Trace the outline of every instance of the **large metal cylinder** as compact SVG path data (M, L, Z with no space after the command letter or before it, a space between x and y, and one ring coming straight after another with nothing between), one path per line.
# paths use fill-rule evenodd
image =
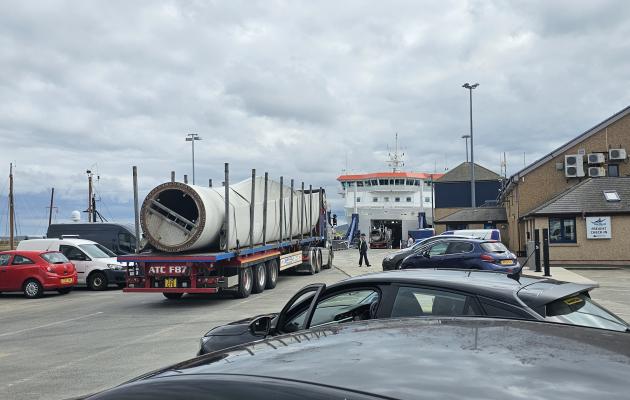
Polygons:
M149 192L142 205L140 216L143 231L149 243L157 249L168 252L190 251L195 250L216 251L226 249L225 242L227 238L222 234L225 212L224 188L214 188L191 185L178 182L170 182L159 185ZM227 248L231 249L263 243L263 235L264 177L256 177L255 183L253 234L250 238L250 202L252 190L252 178L230 186L229 206L230 214L229 240ZM314 192L310 201L308 192L303 196L300 190L293 192L293 224L289 222L291 189L285 186L282 191L283 217L283 236L285 241L291 236L296 239L301 233L309 234L317 223L320 213L320 192ZM280 183L268 180L266 238L267 242L280 240ZM288 232L291 225L293 232ZM304 217L303 224L299 221Z

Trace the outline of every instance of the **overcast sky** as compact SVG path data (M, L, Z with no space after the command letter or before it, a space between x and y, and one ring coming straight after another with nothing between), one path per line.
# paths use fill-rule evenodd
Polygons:
M398 131L409 171L441 172L462 162L465 156L462 134L468 133L468 92L460 86L466 82L480 82L473 99L476 161L499 172L499 154L506 152L510 174L523 166L523 153L528 163L630 104L630 9L626 1L260 1L0 1L0 146L3 155L0 167L0 195L6 199L9 162L15 162L16 193L22 233L37 233L46 227L45 216L50 187L56 187L59 221L66 220L73 209L86 209L88 168L100 173L97 188L105 216L116 219L131 219L131 166L138 165L142 193L169 179L170 170L191 175L190 144L183 140L187 133L197 133L204 139L196 144L196 183L212 178L220 185L224 162L231 162L234 181L249 176L251 168L327 187L337 209L340 205L335 178L347 167L352 173L384 170L387 151ZM6 234L6 200L0 202L0 233Z

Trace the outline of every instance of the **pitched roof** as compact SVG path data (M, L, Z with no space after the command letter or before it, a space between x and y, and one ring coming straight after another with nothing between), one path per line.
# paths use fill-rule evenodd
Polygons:
M547 162L562 154L579 143L604 129L619 120L630 114L630 105L579 135L575 138L566 143L512 175L509 179L510 184L525 175ZM505 192L508 192L511 186L509 185Z
M470 162L464 162L459 165L445 174L440 178L435 181L437 182L457 182L470 181ZM501 179L500 175L490 170L475 163L475 180L478 181L490 180L495 181Z
M630 177L602 177L598 178L590 178L570 188L544 204L528 213L527 216L536 215L573 214L600 214L623 213L630 213ZM605 191L616 191L620 197L620 201L607 201L604 195Z
M469 222L507 221L506 210L502 207L480 207L475 209L469 208L460 210L440 219L435 221L436 223Z
M360 174L354 174L342 175L337 178L338 181L349 181L362 180L384 178L402 178L423 179L427 179L431 178L436 179L442 176L444 174L438 173L432 174L428 173L398 172L393 172L383 172Z

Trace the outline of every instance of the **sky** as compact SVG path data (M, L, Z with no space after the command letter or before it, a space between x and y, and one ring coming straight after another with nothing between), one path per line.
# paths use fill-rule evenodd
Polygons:
M132 166L138 166L141 197L176 171L178 181L191 174L191 146L184 136L196 132L203 140L196 142L196 181L221 183L224 162L230 162L233 182L251 176L251 169L326 188L334 210L343 208L335 178L342 173L386 170L385 158L397 132L405 155L407 171L444 172L465 160L464 134L469 132L469 96L462 83L479 83L472 96L476 162L500 172L500 154L506 153L509 174L531 162L630 104L630 9L624 1L252 1L5 1L0 2L0 148L3 154L0 169L0 235L6 235L9 163L14 163L18 230L24 234L45 234L50 188L56 188L54 221L68 221L72 211L87 208L87 169L97 173L98 206L108 220L132 221Z

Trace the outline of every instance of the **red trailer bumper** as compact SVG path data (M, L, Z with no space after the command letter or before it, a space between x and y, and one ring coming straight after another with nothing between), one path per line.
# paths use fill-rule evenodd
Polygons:
M127 287L123 289L123 292L130 293L146 292L157 293L218 293L220 289L216 287L212 288L129 288Z

